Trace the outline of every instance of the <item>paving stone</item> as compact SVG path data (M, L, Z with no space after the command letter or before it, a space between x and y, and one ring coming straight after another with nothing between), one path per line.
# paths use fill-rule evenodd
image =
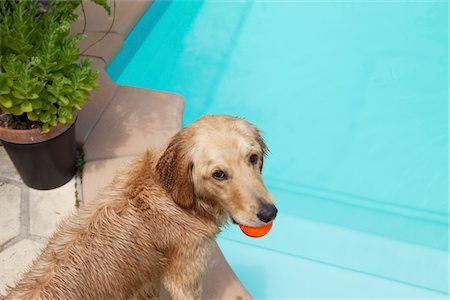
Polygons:
M227 262L220 249L215 242L211 252L211 256L202 281L203 290L202 299L242 299L240 300L249 299L253 299L243 286Z
M154 1L150 0L116 0L116 17L111 32L115 32L120 34L125 38L128 33L150 5ZM93 31L106 32L110 27L113 20L113 14L114 0L106 0L111 8L111 15L108 15L106 11L101 7L92 2L88 1L83 2L85 8L86 18L86 31ZM84 16L80 7L78 10L79 17L77 21L72 27L72 32L82 32L84 23Z
M43 245L37 242L28 239L24 239L16 244L0 253L0 294L5 294L6 286L14 284L20 277L22 273L26 270L33 260L43 247Z
M30 205L29 209L30 215L30 233L43 237L49 237L56 228L57 223L65 216L67 215L75 209L75 179L73 179L61 187L56 189L45 191L30 189Z
M20 231L20 225L21 217L20 219L21 205L21 192L20 188L14 185L3 182L0 181L0 246L4 245L6 242L19 235Z
M78 145L84 145L89 135L102 115L107 106L113 98L113 96L118 86L113 82L104 70L104 64L103 60L96 58L92 58L92 64L93 68L100 71L99 77L98 77L96 82L100 85L100 89L92 92L89 99L78 113L78 118L76 124L76 138Z
M20 175L17 173L16 169L8 155L5 150L4 147L0 146L0 176L18 181L21 181Z
M97 160L90 162L88 162L84 165L83 174L82 195L84 204L94 201L99 191L110 183L116 174L118 170L120 170L127 166L129 162L136 158L133 156L127 156L118 158L102 160Z
M102 117L90 134L84 146L86 161L114 158L124 156L139 154L149 148L163 146L181 127L181 122L184 103L181 96L175 94L124 86L120 86L110 104L106 109Z
M87 38L80 41L77 45L83 55L101 58L107 66L111 62L121 48L123 44L123 38L120 34L116 33L108 33L105 37L103 32L87 32Z

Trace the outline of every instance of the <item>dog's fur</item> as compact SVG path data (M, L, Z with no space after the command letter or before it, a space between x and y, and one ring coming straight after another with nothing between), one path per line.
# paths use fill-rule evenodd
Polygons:
M38 258L33 263L30 269L8 294L5 299L101 299L158 298L160 286L165 287L171 299L199 299L201 292L201 278L209 257L211 243L229 217L239 223L251 226L261 226L265 224L255 216L262 205L274 202L263 183L260 174L266 147L257 129L247 121L229 116L205 116L182 130L174 136L165 151L149 151L116 177L108 188L100 194L95 204L87 205L61 223ZM211 174L220 169L227 174L227 180L216 180ZM258 154L258 163L249 163L250 154Z

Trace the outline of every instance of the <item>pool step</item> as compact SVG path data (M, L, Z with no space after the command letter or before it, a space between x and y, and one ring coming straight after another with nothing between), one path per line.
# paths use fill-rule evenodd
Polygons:
M350 299L355 300L378 299L385 299L402 300L406 299L425 300L433 299L438 300L448 299L448 295L384 278L335 266L305 258L301 258L276 251L265 249L252 245L221 238L217 241L228 261L232 261L231 266L251 295L256 299L264 300L289 299ZM285 236L291 240L296 238ZM340 249L334 249L338 254Z
M310 281L316 281L321 273L322 279L313 286L314 291L304 290L310 296L328 296L324 292L335 290L336 295L376 297L381 291L386 296L397 296L401 294L406 298L420 296L425 293L438 296L449 293L447 267L449 256L448 252L378 236L330 224L313 221L296 216L290 212L280 211L272 229L265 237L258 239L247 238L236 226L231 226L222 233L219 245L239 278L245 279L253 278L245 273L254 267L255 276L261 276L264 283L270 285L279 280L277 271L282 265L283 279L296 282L291 289L296 289L307 276L301 266L306 262L313 263L317 272L311 274ZM317 266L324 266L344 272L342 276L333 277ZM358 294L359 287L353 286L355 276L362 280L368 291ZM255 298L257 282L242 282ZM250 267L241 268L241 261ZM291 290L293 296L300 294ZM283 284L284 288L291 285ZM337 289L336 282L340 282Z

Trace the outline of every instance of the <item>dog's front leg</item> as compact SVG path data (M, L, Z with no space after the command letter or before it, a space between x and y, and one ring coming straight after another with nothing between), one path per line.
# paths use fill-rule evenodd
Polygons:
M203 243L195 247L181 247L174 252L163 276L163 284L167 291L171 300L177 300L200 299L202 290L201 286L202 276L205 270L210 254L211 243Z

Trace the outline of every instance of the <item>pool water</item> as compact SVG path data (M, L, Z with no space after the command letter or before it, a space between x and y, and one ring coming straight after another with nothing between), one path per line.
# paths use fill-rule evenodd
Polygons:
M266 184L276 199L280 213L270 233L262 239L249 239L234 226L227 228L217 240L228 261L244 285L256 299L346 297L365 299L369 297L408 298L448 297L449 246L448 242L448 5L446 1L162 1L156 0L126 39L124 47L106 71L120 84L178 93L185 98L184 126L205 114L230 114L244 117L262 130L271 152L265 162L263 173Z

